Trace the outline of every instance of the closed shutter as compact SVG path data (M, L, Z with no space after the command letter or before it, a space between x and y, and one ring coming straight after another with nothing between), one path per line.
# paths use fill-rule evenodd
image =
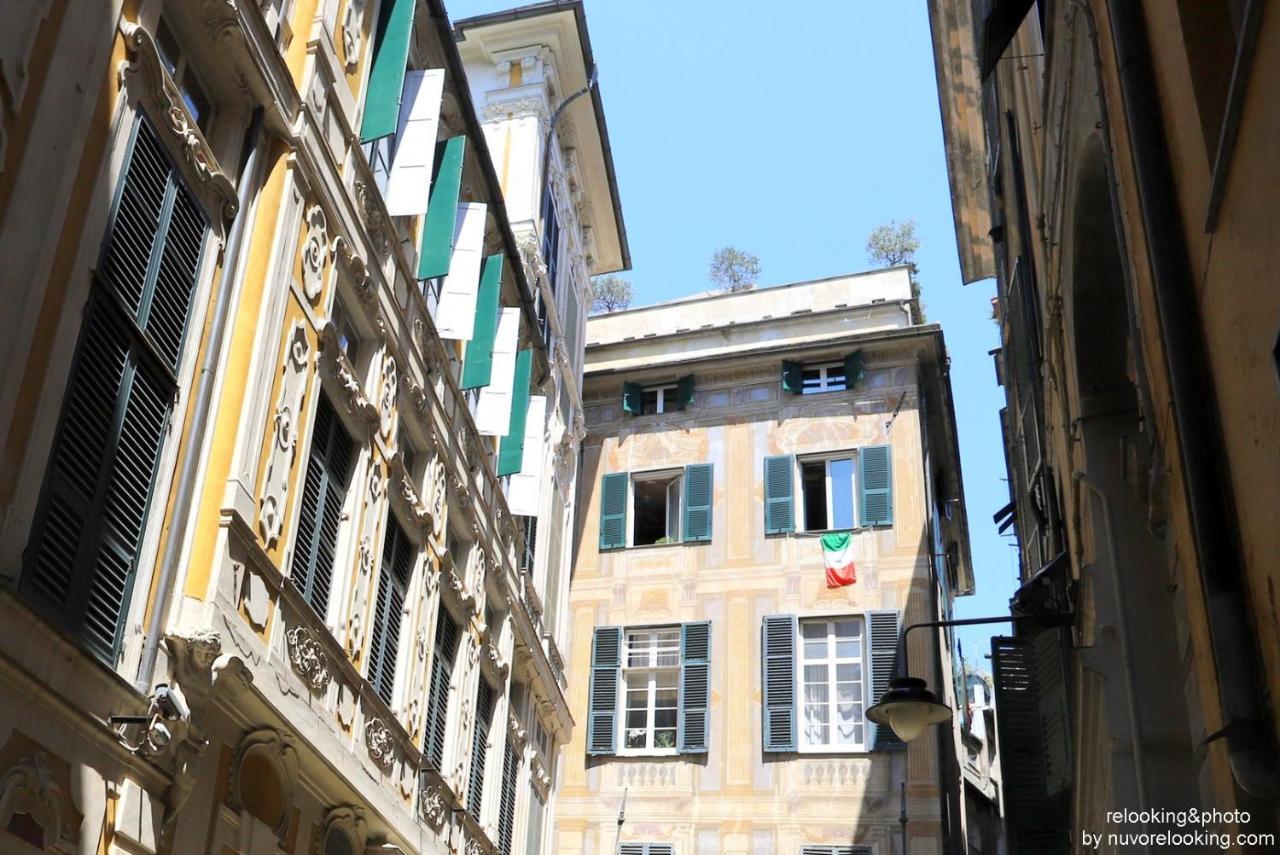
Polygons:
M643 411L643 389L641 385L636 383L624 382L623 387L623 399L622 403L624 412L633 415L640 415Z
M492 720L494 691L482 674L477 689L476 712L472 743L472 751L469 782L467 792L467 809L473 818L480 822L483 800L483 792L489 735Z
M596 627L593 638L587 731L587 755L611 755L615 753L616 735L616 718L621 678L621 661L622 629L618 627Z
M600 550L623 548L626 546L626 522L629 481L629 473L609 473L602 477L601 484L600 513Z
M898 611L884 610L867 612L871 685L871 697L869 706L879 703L897 672L897 661L899 650L900 617ZM868 744L874 749L903 748L906 746L889 727L879 727L868 719Z
M521 471L524 456L525 430L528 418L531 387L532 362L533 350L525 350L517 354L512 389L512 400L507 432L500 441L497 471L498 476L512 475Z
M794 512L793 480L795 463L793 455L769 456L764 461L765 535L794 532L795 527Z
M395 679L400 630L405 601L417 550L395 519L388 520L375 604L375 613L370 645L367 678L375 691L387 705L391 703Z
M798 395L803 393L803 367L801 363L790 361L783 361L781 375L782 389L787 392Z
M473 336L466 347L461 386L464 390L489 386L493 367L493 349L498 328L500 291L503 262L503 254L495 254L486 258L478 290Z
M797 751L796 672L796 640L798 632L798 621L795 615L774 615L764 617L762 629L762 672L763 750L768 753Z
M449 688L457 644L458 628L442 604L438 614L431 668L431 675L426 712L426 724L424 736L423 755L429 765L438 772L442 772L447 728Z
M706 753L709 746L709 682L711 626L709 621L681 624L681 665L679 690L678 747L679 753Z
M677 379L677 397L675 410L685 410L690 406L693 400L695 388L695 380L694 375L685 375Z
M462 173L465 156L465 136L458 136L438 144L426 220L423 226L417 277L421 280L443 276L450 272L454 244L456 220L458 215Z
M385 201L390 216L417 216L425 214L428 208L432 169L435 151L445 72L440 69L407 72L405 80L393 163L387 181Z
M713 463L686 465L684 477L684 489L683 540L687 542L710 541L712 533L714 482L713 477Z
M861 523L863 527L886 525L891 525L893 521L893 487L892 478L891 447L887 445L861 447L859 450Z
M365 101L365 109L361 129L361 141L365 142L394 134L396 130L413 26L415 0L388 0L379 19L374 44L373 61Z
M498 822L498 841L500 855L512 855L512 849L515 818L515 801L520 761L520 756L509 736L505 742Z
M434 319L439 338L470 341L474 335L487 212L487 206L482 203L466 203L457 207L456 231L453 236L450 262L446 268Z
M353 446L327 397L322 392L318 403L300 506L299 521L290 577L304 598L321 617L326 614Z
M859 386L864 378L864 362L861 351L854 351L846 356L844 360L844 368L846 388L852 390Z
M147 120L139 117L104 242L99 268L85 314L54 440L21 585L25 596L95 655L113 665L121 642L124 614L131 594L161 449L165 438L208 225Z

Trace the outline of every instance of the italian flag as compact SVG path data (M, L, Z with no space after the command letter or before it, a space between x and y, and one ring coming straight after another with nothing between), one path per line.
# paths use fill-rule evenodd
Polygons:
M853 542L852 533L847 531L824 534L821 541L826 570L827 588L835 588L850 585L856 583L856 571L853 558Z

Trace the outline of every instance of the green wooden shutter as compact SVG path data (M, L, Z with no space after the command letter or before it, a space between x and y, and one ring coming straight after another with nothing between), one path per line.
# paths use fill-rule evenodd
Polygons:
M365 100L365 108L361 128L361 141L366 142L394 134L396 130L413 26L415 0L387 0L380 17L374 43L372 65Z
M24 596L103 661L113 665L118 654L159 461L166 433L207 230L205 215L187 190L147 119L138 117L135 124L68 381L20 585Z
M683 541L688 542L710 541L712 534L714 484L713 475L713 463L686 465L684 476Z
M878 703L897 672L899 649L900 617L896 610L872 610L866 616L871 682L871 698L868 706ZM905 748L904 744L889 727L880 728L868 719L868 745L874 749Z
M609 473L602 477L601 484L600 515L600 539L599 548L603 550L625 548L627 539L626 524L629 478L629 473Z
M861 523L863 527L886 525L891 525L893 521L893 486L891 456L891 447L887 445L861 447L859 451Z
M623 387L623 408L624 412L634 415L638 415L642 413L643 409L643 389L641 385L636 383L624 382Z
M708 751L709 741L709 682L711 626L709 621L681 624L681 664L679 690L678 738L677 744L679 753L704 753Z
M466 346L461 388L470 389L488 386L490 382L493 362L493 348L497 330L503 261L503 255L499 253L489 256L486 260L478 290L473 337Z
M620 627L596 627L593 638L587 731L587 755L613 755L616 750L616 721L621 681L621 661L622 631Z
M457 644L458 628L441 602L438 613L431 667L431 676L426 711L423 745L423 755L427 763L438 772L444 772L443 764L447 727L449 688Z
M764 463L765 535L787 533L795 531L793 484L794 470L794 455L766 456Z
M763 750L768 753L793 752L797 750L796 645L798 621L795 615L773 615L764 617L762 628L762 714Z
M860 385L864 377L864 362L861 351L854 351L846 356L844 360L844 367L846 382L846 389L853 389Z
M387 704L391 704L396 672L402 617L415 558L416 549L394 518L388 521L376 595L374 620L370 638L367 678L374 690Z
M514 741L509 735L505 741L498 822L498 845L500 855L512 855L512 851L515 817L517 785L520 762L520 756L514 745Z
M434 165L431 191L420 246L418 278L425 279L443 276L449 272L454 242L465 152L466 136L457 136L438 144Z
M694 375L686 375L679 378L677 382L677 401L675 409L680 410L684 410L689 407L693 400L695 388L695 380Z
M790 361L783 361L781 374L783 391L798 395L803 393L803 367L801 363Z
M300 505L299 520L290 575L291 581L321 618L326 614L353 448L351 440L342 426L326 395L321 393L317 408Z
M497 475L501 476L519 473L522 467L524 443L531 391L530 387L533 350L524 350L517 353L512 390L512 404L507 435L501 438L498 459Z
M489 735L492 720L494 693L492 688L485 677L481 675L478 683L469 780L467 791L467 810L476 821L480 821L483 802L483 791Z

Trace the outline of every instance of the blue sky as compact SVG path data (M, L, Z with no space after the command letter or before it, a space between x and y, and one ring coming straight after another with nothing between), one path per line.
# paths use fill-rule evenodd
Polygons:
M998 415L1003 399L988 352L999 344L996 325L990 320L991 282L961 285L952 220L926 6L923 2L872 3L868 0L806 0L786 5L756 0L586 0L587 18L600 81L632 256L636 306L709 289L706 268L714 250L727 243L759 255L764 286L866 270L865 236L882 221L916 218L922 247L917 257L927 318L942 325L949 346L978 593L956 601L959 617L1004 614L1017 577L1010 539L997 535L990 516L1008 500ZM512 6L502 0L445 0L453 20ZM979 628L961 632L967 658L983 663L991 630Z

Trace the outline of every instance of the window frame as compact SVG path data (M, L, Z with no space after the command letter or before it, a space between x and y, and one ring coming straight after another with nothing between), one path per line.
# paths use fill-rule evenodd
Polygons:
M859 448L852 448L809 454L795 454L795 460L797 489L793 498L794 506L793 510L794 518L802 523L795 533L800 534L819 534L837 531L860 531L859 474ZM834 460L849 460L851 465L850 480L850 506L852 517L852 525L848 527L833 527L829 525L823 528L810 528L808 524L805 496L804 464L809 463L822 462L825 466L825 499L827 514L827 523L831 522L832 491L831 464Z
M679 411L677 407L670 407L668 399L674 404L678 404L678 383L645 385L641 386L641 411L639 415L654 415ZM651 392L655 394L654 409L648 409L647 397Z
M801 363L801 396L841 391L849 391L847 378L844 363L840 360L825 362ZM808 389L805 374L815 370L819 372L819 388ZM833 381L829 374L832 368L840 370L840 388L831 388Z
M646 626L626 626L622 628L621 670L622 674L617 713L616 756L676 756L679 752L680 680L681 666L681 625L677 623ZM627 747L627 733L632 729L627 726L628 700L631 692L629 676L635 673L647 673L645 711L646 715L645 734L645 745L640 747ZM674 706L669 708L675 713L675 723L669 728L658 728L656 722L658 685L657 678L660 672L671 674L673 685L669 688L675 692ZM633 635L649 636L651 643L646 652L650 664L642 665L630 665ZM665 747L656 746L656 737L659 730L672 732L672 745ZM673 665L658 664L663 654L674 657ZM671 639L662 638L661 633L671 633Z
M813 615L796 618L795 706L796 712L796 754L867 754L872 752L871 729L865 714L872 691L869 625L866 614L862 613ZM835 677L835 669L840 664L850 664L854 662L861 666L861 675L858 683L862 689L858 703L861 707L862 742L852 744L833 743L836 726L834 712L839 702L834 691L839 681ZM828 695L827 705L832 714L827 723L829 730L828 742L821 744L806 743L805 707L804 692L806 685L804 677L805 667L810 664L823 664L829 668L827 683ZM856 660L843 659L837 655L835 645L839 637L834 634L836 622L852 621L860 625L860 653ZM804 626L824 623L829 627L826 639L828 647L826 657L820 660L806 659Z
M628 524L627 528L626 549L678 545L683 543L684 482L685 467L673 467L637 472L630 472L628 482L627 511ZM667 521L666 543L635 544L635 526L638 519L635 506L636 493L635 486L637 481L658 481L667 480L666 494L667 502L665 517ZM672 513L672 493L674 489L676 497L675 516L675 533L671 533Z

